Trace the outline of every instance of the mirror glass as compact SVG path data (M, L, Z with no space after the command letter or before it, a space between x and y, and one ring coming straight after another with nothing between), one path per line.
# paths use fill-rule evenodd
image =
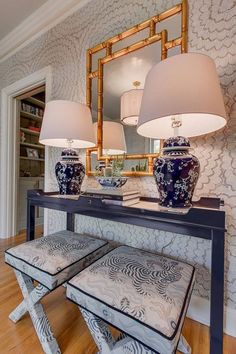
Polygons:
M150 69L161 60L161 42L159 41L127 54L108 62L104 64L103 69L104 76L103 85L103 122L110 121L122 124L123 128L127 154L139 154L156 153L160 151L160 141L157 139L151 139L140 136L136 133L138 114L135 113L139 108L141 102L142 90L144 86L146 76ZM175 15L175 16L158 24L157 32L167 28L168 34L168 40L181 37L181 15ZM149 36L148 30L144 30L138 33L116 43L113 47L113 52L129 46ZM125 160L124 170L129 171L147 171L147 159L139 159ZM97 78L92 79L92 113L94 122L97 122ZM97 60L105 55L105 51L97 53L93 57L93 70L97 70ZM106 133L110 135L110 140L115 143L117 131L110 128L109 132L104 132L105 124L103 130L104 139ZM168 51L168 57L174 55L181 53L180 45ZM98 163L96 159L96 154L93 154L92 161L92 170ZM104 154L110 153L105 148Z

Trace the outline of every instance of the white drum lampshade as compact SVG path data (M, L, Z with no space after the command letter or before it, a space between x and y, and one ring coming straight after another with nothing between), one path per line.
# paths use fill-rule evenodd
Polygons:
M56 100L47 103L45 109L39 141L43 144L58 147L64 147L61 156L61 161L58 161L55 167L55 172L59 187L59 193L62 195L77 195L80 193L81 187L85 173L85 167L79 160L78 152L72 148L86 148L95 146L95 139L91 113L89 108L84 104L63 100Z
M120 116L121 122L125 125L136 126L138 122L143 92L143 89L137 89L141 82L136 82L132 83L136 88L123 93L121 97L120 108L121 114L121 118Z
M137 130L138 134L151 138L157 138L164 139L174 135L173 124L173 120L179 121L178 134L183 136L190 137L198 136L215 131L223 127L226 123L226 113L222 95L214 61L206 55L194 53L187 53L173 56L160 62L151 69L146 78L139 118Z
M154 163L153 171L159 193L159 203L162 208L190 208L192 204L192 198L198 179L200 171L200 164L198 158L189 152L190 142L186 137L200 136L221 129L226 123L226 112L214 61L209 57L203 54L187 53L174 56L164 60L153 67L146 77L137 130L138 134L151 138L167 139L163 143L162 155L157 157Z
M86 105L75 102L63 100L54 100L56 101L51 101L46 104L39 141L41 144L59 147L68 147L68 141L70 141L73 148L86 148L95 146L95 139L91 114L90 110Z
M127 151L125 138L123 126L120 123L111 121L103 121L103 154L106 155L114 155L123 154ZM97 140L97 122L93 124L94 128L94 132Z

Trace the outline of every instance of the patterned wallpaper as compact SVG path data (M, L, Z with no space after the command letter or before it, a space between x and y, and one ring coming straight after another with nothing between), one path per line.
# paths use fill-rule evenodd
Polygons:
M229 117L228 126L222 131L191 142L201 163L201 176L197 186L195 196L218 196L224 199L227 216L226 271L226 301L228 306L236 309L236 129L236 29L235 25L236 5L234 0L189 0L189 50L208 54L215 60L220 78ZM10 58L0 64L0 89L29 74L51 64L53 77L52 99L70 99L85 102L85 53L86 49L170 7L178 2L173 0L92 0L85 6ZM198 267L197 283L195 287L195 293L205 298L209 298L210 242L196 239L187 236L155 231L149 229L122 224L85 217L78 217L76 221L77 229L120 242L147 249L159 251L191 262ZM132 179L127 188L131 186L141 190L145 196L157 194L156 187L152 177ZM54 165L58 158L60 153L59 149L49 149L49 156L48 177L46 181L47 190L55 190L56 186L54 174ZM48 221L50 230L60 229L64 227L65 215L59 212L50 212L50 216ZM90 177L84 183L91 186L96 182Z

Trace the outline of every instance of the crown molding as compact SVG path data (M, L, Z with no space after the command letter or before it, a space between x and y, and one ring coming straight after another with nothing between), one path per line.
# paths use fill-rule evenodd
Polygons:
M7 59L19 50L43 34L76 11L86 5L90 0L49 0L34 12L2 39L0 41L0 63Z

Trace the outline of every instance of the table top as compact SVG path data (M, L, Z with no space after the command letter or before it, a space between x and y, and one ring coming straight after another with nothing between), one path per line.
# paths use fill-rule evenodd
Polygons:
M105 204L103 196L93 196L85 193L78 198L77 196L64 196L58 195L58 192L52 192L46 193L41 190L32 190L28 192L27 198L30 204L35 206L64 211L71 214L79 214L119 222L156 229L184 234L202 238L211 239L212 235L212 230L225 232L225 212L222 204L224 203L218 198L202 198L198 201L193 203L193 205L189 210L180 212L172 209L166 210L162 210L159 205L157 199L153 198L141 198L139 203L126 207L118 205L111 205Z

